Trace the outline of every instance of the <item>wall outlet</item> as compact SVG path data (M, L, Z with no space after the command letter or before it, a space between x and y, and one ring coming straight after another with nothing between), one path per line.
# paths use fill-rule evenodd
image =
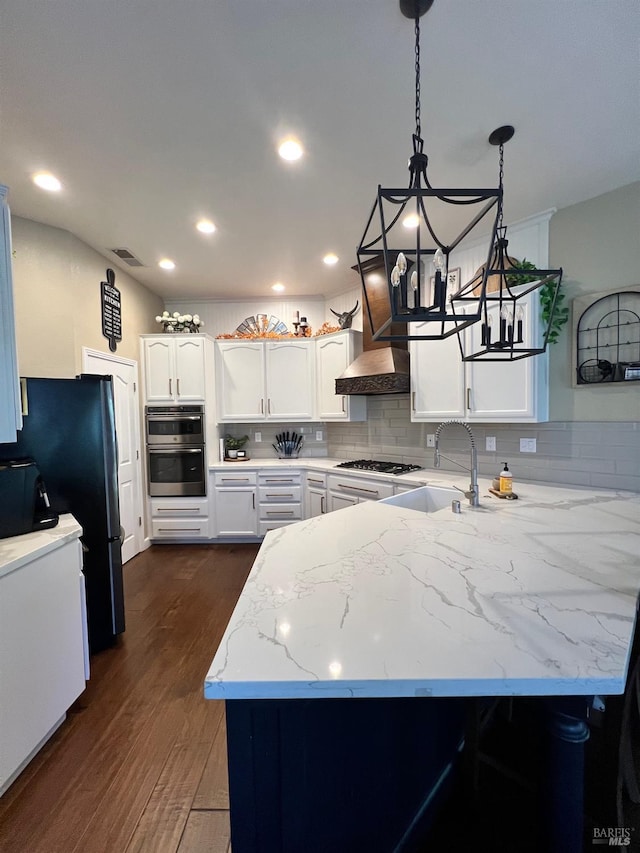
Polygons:
M323 441L323 431L321 430L317 430L315 434L316 441Z
M520 452L536 453L536 446L537 442L535 438L520 438Z
M496 436L486 436L486 451L496 451Z
M427 434L427 447L431 447L429 448L435 447L435 434Z
M261 432L257 431L254 434L254 439L255 443L261 443L262 441L262 436Z

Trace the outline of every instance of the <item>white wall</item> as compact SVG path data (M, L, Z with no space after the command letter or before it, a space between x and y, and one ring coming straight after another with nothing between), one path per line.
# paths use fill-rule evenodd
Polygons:
M154 315L162 311L163 301L69 232L19 217L12 216L14 303L19 370L21 375L60 378L76 376L82 369L81 348L85 346L109 353L108 340L102 336L100 292L100 282L105 280L107 266L116 271L115 285L121 292L123 338L117 347L117 355L139 361L139 334L158 331Z

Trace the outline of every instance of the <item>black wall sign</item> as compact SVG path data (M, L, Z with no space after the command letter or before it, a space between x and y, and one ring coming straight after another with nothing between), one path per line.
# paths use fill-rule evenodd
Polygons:
M115 353L117 346L117 342L122 340L121 305L121 295L119 290L115 286L115 272L111 269L107 269L106 272L107 281L101 281L102 334L109 340L109 349Z

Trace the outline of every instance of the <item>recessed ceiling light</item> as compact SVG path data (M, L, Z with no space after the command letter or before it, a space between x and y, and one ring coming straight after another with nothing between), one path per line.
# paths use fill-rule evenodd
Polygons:
M410 214L402 221L405 228L412 229L419 227L420 220L417 214Z
M164 258L159 261L158 265L165 270L172 270L175 268L175 264L172 260L167 258Z
M198 221L196 225L197 230L205 234L211 234L216 231L216 227L214 223L207 219L203 219Z
M281 292L285 290L285 286L281 283L280 284L279 282L272 285L272 290L273 290L277 292Z
M281 158L288 161L295 161L301 158L303 154L303 149L301 144L296 138L287 138L278 146L278 152Z
M336 264L339 260L338 256L333 253L329 253L323 257L323 262L327 265L331 266Z
M36 185L45 190L55 192L60 191L62 186L60 181L53 175L49 173L42 172L33 175L33 181Z

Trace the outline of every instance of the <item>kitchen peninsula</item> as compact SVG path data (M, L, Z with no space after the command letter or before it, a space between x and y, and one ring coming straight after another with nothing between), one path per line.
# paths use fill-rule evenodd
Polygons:
M506 696L575 697L624 692L639 592L640 495L519 483L517 501L498 501L482 494L478 509L463 504L460 515L445 509L427 514L403 507L369 502L268 533L205 680L205 697L227 700L231 812L234 851L254 850L397 849L406 830L423 815L449 771L464 731L465 697ZM565 850L581 849L579 818L576 814L560 842ZM578 719L568 734L578 751L587 725ZM450 484L443 474L437 484Z

